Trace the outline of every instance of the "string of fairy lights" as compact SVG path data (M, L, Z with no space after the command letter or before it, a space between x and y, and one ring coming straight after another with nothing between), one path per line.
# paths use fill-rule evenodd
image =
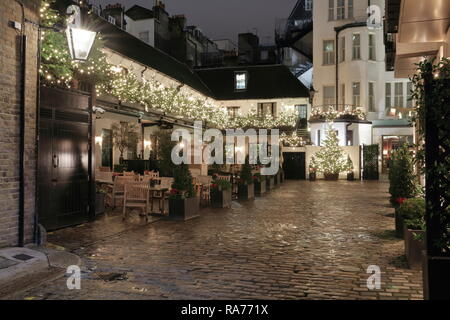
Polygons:
M101 36L95 41L89 60L81 63L71 60L64 34L46 31L41 33L42 38L41 55L42 62L39 72L44 85L72 88L77 80L87 80L96 85L96 91L99 96L105 95L112 96L123 102L142 105L146 111L153 110L181 117L187 120L201 120L206 121L208 125L221 129L228 128L261 128L294 127L298 118L297 111L283 111L275 118L271 116L261 117L255 109L246 114L235 117L229 117L227 110L212 99L206 98L181 90L180 87L164 85L154 78L148 79L142 76L138 76L131 70L109 63L106 54L102 51L103 45ZM50 7L55 0L43 0L40 11L41 25L52 26L58 23L65 24L65 19L55 10Z

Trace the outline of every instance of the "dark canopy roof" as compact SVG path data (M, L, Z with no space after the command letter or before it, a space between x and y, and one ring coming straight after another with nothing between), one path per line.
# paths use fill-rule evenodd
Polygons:
M227 67L226 68L198 69L196 72L213 93L216 99L223 100L256 99L291 98L309 97L309 91L290 71L285 65L259 65L257 66ZM235 91L235 72L248 72L248 79L247 90L243 91Z
M179 61L167 54L149 45L112 24L98 17L94 16L90 28L100 33L106 47L133 60L156 70L208 96L213 96L208 88L201 80L194 71L190 69L187 65Z

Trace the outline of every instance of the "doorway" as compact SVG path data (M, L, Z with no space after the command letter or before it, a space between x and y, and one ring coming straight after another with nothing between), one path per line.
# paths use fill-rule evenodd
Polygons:
M92 157L90 153L89 136L90 131L89 96L48 88L41 88L39 131L38 191L38 198L39 222L47 231L78 224L88 221L90 216L91 198L91 165Z
M302 180L306 180L305 165L305 152L284 152L283 155L284 162L283 163L283 168L285 175L285 179Z

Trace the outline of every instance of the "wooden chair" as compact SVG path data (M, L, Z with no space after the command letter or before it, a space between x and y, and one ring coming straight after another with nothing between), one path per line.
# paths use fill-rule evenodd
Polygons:
M145 217L147 223L148 221L149 195L149 187L147 184L138 182L134 183L125 183L124 190L124 194L123 217L123 221L126 218L127 208L141 208Z
M109 167L100 167L99 166L98 171L103 172L111 172L111 168Z
M135 171L125 172L124 170L123 175L124 176L131 176L135 177L136 176L134 172Z
M208 204L209 204L210 200L210 192L211 188L212 178L211 176L200 176L199 175L198 180L201 185L200 198L202 200Z
M103 183L113 183L113 173L111 172L102 171L98 171L95 173L95 177L96 181Z
M224 180L230 182L231 182L231 176L229 175L218 175L216 179L220 180Z
M125 189L125 184L134 181L134 176L117 176L114 180L113 188L112 193L112 205L115 209L117 200L121 201L123 206L124 195Z
M147 171L145 172L144 173L144 177L158 178L159 176L159 172L151 171Z

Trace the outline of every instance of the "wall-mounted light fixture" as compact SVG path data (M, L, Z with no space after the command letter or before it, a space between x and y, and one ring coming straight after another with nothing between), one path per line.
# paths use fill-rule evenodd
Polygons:
M75 5L70 5L67 9L67 14L70 14L67 24L66 34L70 53L72 59L76 61L86 61L89 57L97 33L95 32L84 29L81 26L81 11L79 6Z

